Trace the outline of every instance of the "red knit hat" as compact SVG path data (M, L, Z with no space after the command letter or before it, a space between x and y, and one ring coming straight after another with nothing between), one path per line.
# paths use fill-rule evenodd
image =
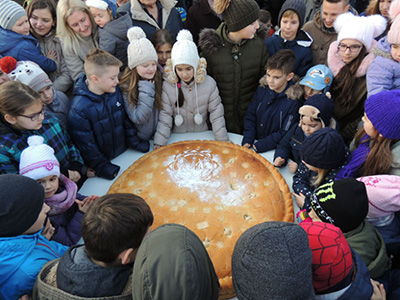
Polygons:
M351 249L341 230L332 224L320 222L303 222L299 224L307 233L309 240L309 245L313 254L312 267L313 285L316 293L321 293L335 286L345 279L349 274L353 267L353 262Z

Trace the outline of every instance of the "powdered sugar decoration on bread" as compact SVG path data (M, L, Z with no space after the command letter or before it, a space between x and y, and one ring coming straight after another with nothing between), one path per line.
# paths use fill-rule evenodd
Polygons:
M204 149L188 149L180 153L168 157L165 163L166 169L170 177L179 188L186 188L193 192L197 193L200 201L210 203L217 202L215 190L219 191L218 195L221 195L221 203L228 206L238 206L245 203L248 192L246 192L247 186L246 182L240 180L240 178L229 178L225 181L221 179L223 167L220 156L212 153L212 151Z

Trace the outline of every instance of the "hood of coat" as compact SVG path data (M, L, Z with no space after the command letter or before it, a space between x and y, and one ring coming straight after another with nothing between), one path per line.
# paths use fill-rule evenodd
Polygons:
M134 264L132 286L132 295L134 299L141 299L145 300L156 299L170 299L193 300L209 299L214 300L218 299L219 287L219 282L212 263L203 244L197 236L190 230L182 225L172 224L167 224L159 227L150 233L143 241L138 251Z
M374 47L374 52L375 56L381 56L385 58L391 59L393 60L391 53L391 46L387 39L387 36L385 36L385 37L379 40L375 48Z
M335 77L340 71L343 66L345 66L345 62L343 61L339 52L337 48L339 42L335 41L331 43L328 52L328 56L327 58L328 66L331 70L334 76ZM362 61L356 73L356 77L361 77L365 76L370 65L375 57L373 50L377 43L374 39L369 50L367 50L367 54Z

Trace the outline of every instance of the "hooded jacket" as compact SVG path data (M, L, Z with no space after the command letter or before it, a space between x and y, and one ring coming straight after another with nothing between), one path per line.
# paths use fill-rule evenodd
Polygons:
M282 49L289 49L294 51L296 59L294 71L293 71L295 75L301 77L305 76L308 69L314 65L312 64L313 58L312 53L310 47L314 41L309 34L303 30L299 30L294 40L290 41L282 38L280 34L280 30L277 30L272 36L265 40L265 44L271 56L276 52Z
M0 299L4 300L17 299L25 294L32 294L32 290L37 276L45 263L58 258L62 256L68 247L53 241L49 241L42 235L41 235L43 229L36 233L31 235L21 235L14 237L0 237Z
M73 272L68 275L77 276L71 280L81 279L75 287L78 289L82 288L87 291L88 287L84 284L96 283L100 283L100 289L102 288L101 284L105 282L92 277L91 277L93 270L96 276L105 276L108 284L103 287L110 290L114 288L111 281L116 279L122 281L126 281L122 291L119 295L101 297L102 300L132 300L131 283L131 277L127 278L118 276L117 272L113 272L115 268L109 272L104 267L103 269L107 272L103 273L98 271L100 267L98 266L88 264L83 267L79 268L79 265L72 263L70 254L73 249L84 247L82 246L78 246L69 249L62 258L66 259L68 255L70 269L63 271L68 271ZM98 297L84 297L75 295L64 291L57 287L58 270L60 262L60 258L49 262L44 265L37 278L33 291L33 299L42 300L78 300L101 299ZM129 276L131 273L131 265L129 271ZM82 276L88 276L82 280ZM119 281L117 286L120 286Z
M244 120L244 131L242 145L247 144L254 145L259 153L268 151L276 148L279 143L284 136L299 120L299 115L298 111L301 105L299 101L289 99L285 93L288 87L292 85L292 80L288 83L284 91L280 93L271 90L266 84L266 76L260 80L261 86L259 86L253 98L248 107Z
M149 149L149 143L139 139L133 124L128 119L125 111L123 98L118 86L116 88L116 92L99 95L92 93L88 88L85 74L81 74L75 84L74 91L74 97L71 102L68 114L68 124L72 139L80 150L87 164L95 170L97 176L109 179L113 179L115 174L119 171L120 167L111 163L110 160L116 157L125 151L128 147L146 153Z
M204 131L208 130L207 120L209 119L214 133L215 139L221 141L227 141L229 139L225 125L224 110L216 83L214 79L207 75L201 83L196 83L193 80L189 85L182 81L181 87L185 100L183 104L179 109L179 113L183 118L183 123L179 126L174 125L174 117L178 114L177 103L178 102L176 84L166 81L163 83L162 108L160 112L157 130L154 139L154 143L160 145L166 145L172 131L177 132ZM198 111L202 118L201 124L196 124L194 119Z
M168 299L191 300L218 300L219 286L218 278L215 272L213 265L203 244L195 234L184 226L176 224L165 224L152 231L143 241L138 251L134 264L132 280L132 300Z
M133 20L133 26L138 26L142 28L145 33L147 38L151 40L153 35L156 30L163 28L168 29L175 37L182 28L183 30L183 25L181 17L178 11L175 7L176 1L172 0L160 0L156 1L162 6L162 26L159 25L143 8L139 0L131 0L119 8L117 12L128 12L130 16Z
M66 129L67 129L67 115L70 99L64 93L54 89L54 86L53 88L53 99L52 103L46 105L48 109L58 120L62 126Z
M119 12L116 18L107 23L103 28L99 27L98 29L99 43L99 48L108 52L113 55L121 61L124 67L127 66L128 61L127 56L127 49L129 42L127 35L128 29L132 27L132 20L126 12Z
M44 56L41 51L39 43L32 35L25 35L19 34L10 30L7 30L0 27L0 56L11 56L18 61L32 61L38 64L46 73L50 73L56 71L57 67L56 63L52 60Z
M364 113L364 104L367 97L366 74L368 69L375 57L374 53L372 51L377 42L373 40L370 50L362 61L355 75L356 79L352 89L352 95L350 103L348 105L340 104L333 94L334 104L334 114L339 124L339 131L346 143L349 144L353 138L357 131L357 127ZM328 53L328 66L331 70L334 76L333 84L335 84L335 78L345 64L343 61L337 48L339 42L335 41L330 45Z
M257 36L249 40L242 40L240 44L236 44L228 38L227 25L223 21L217 30L209 29L205 29L200 33L199 42L199 46L202 51L201 55L208 61L207 72L217 83L225 113L226 127L229 132L243 134L243 121L249 104L257 88L259 79L265 74L265 68L268 57L269 57L267 49L264 43L264 37L261 38Z
M382 237L375 227L368 222L369 221L364 220L358 227L348 232L343 233L346 239L349 244L357 253L362 259L369 269L371 278L376 279L383 276L385 270L387 266L388 260L386 253L386 248L385 243Z
M391 54L391 46L386 37L379 40L377 45L374 49L375 58L368 69L366 78L367 82L368 97L383 91L386 91L396 89L400 89L400 64L398 61L394 60Z

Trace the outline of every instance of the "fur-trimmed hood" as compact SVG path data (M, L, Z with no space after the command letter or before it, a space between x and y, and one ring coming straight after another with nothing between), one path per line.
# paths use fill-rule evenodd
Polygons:
M385 36L385 37L379 40L373 51L376 57L379 56L393 60L394 60L391 54L391 46L387 39L387 36Z
M335 41L331 43L328 52L328 56L327 58L328 66L331 70L335 78L335 76L339 73L341 69L345 64L343 61L337 48L339 42ZM375 40L373 40L371 46L366 55L362 61L356 73L356 77L362 77L366 75L368 69L375 57L373 50L377 43Z
M225 43L229 43L231 41L223 39L225 35L226 29L226 23L222 23L217 29L212 29L206 28L201 31L199 35L199 48L204 52L208 54L216 54L219 48L225 46ZM269 32L267 28L264 24L260 23L260 27L257 31L257 36L263 40L269 37Z

